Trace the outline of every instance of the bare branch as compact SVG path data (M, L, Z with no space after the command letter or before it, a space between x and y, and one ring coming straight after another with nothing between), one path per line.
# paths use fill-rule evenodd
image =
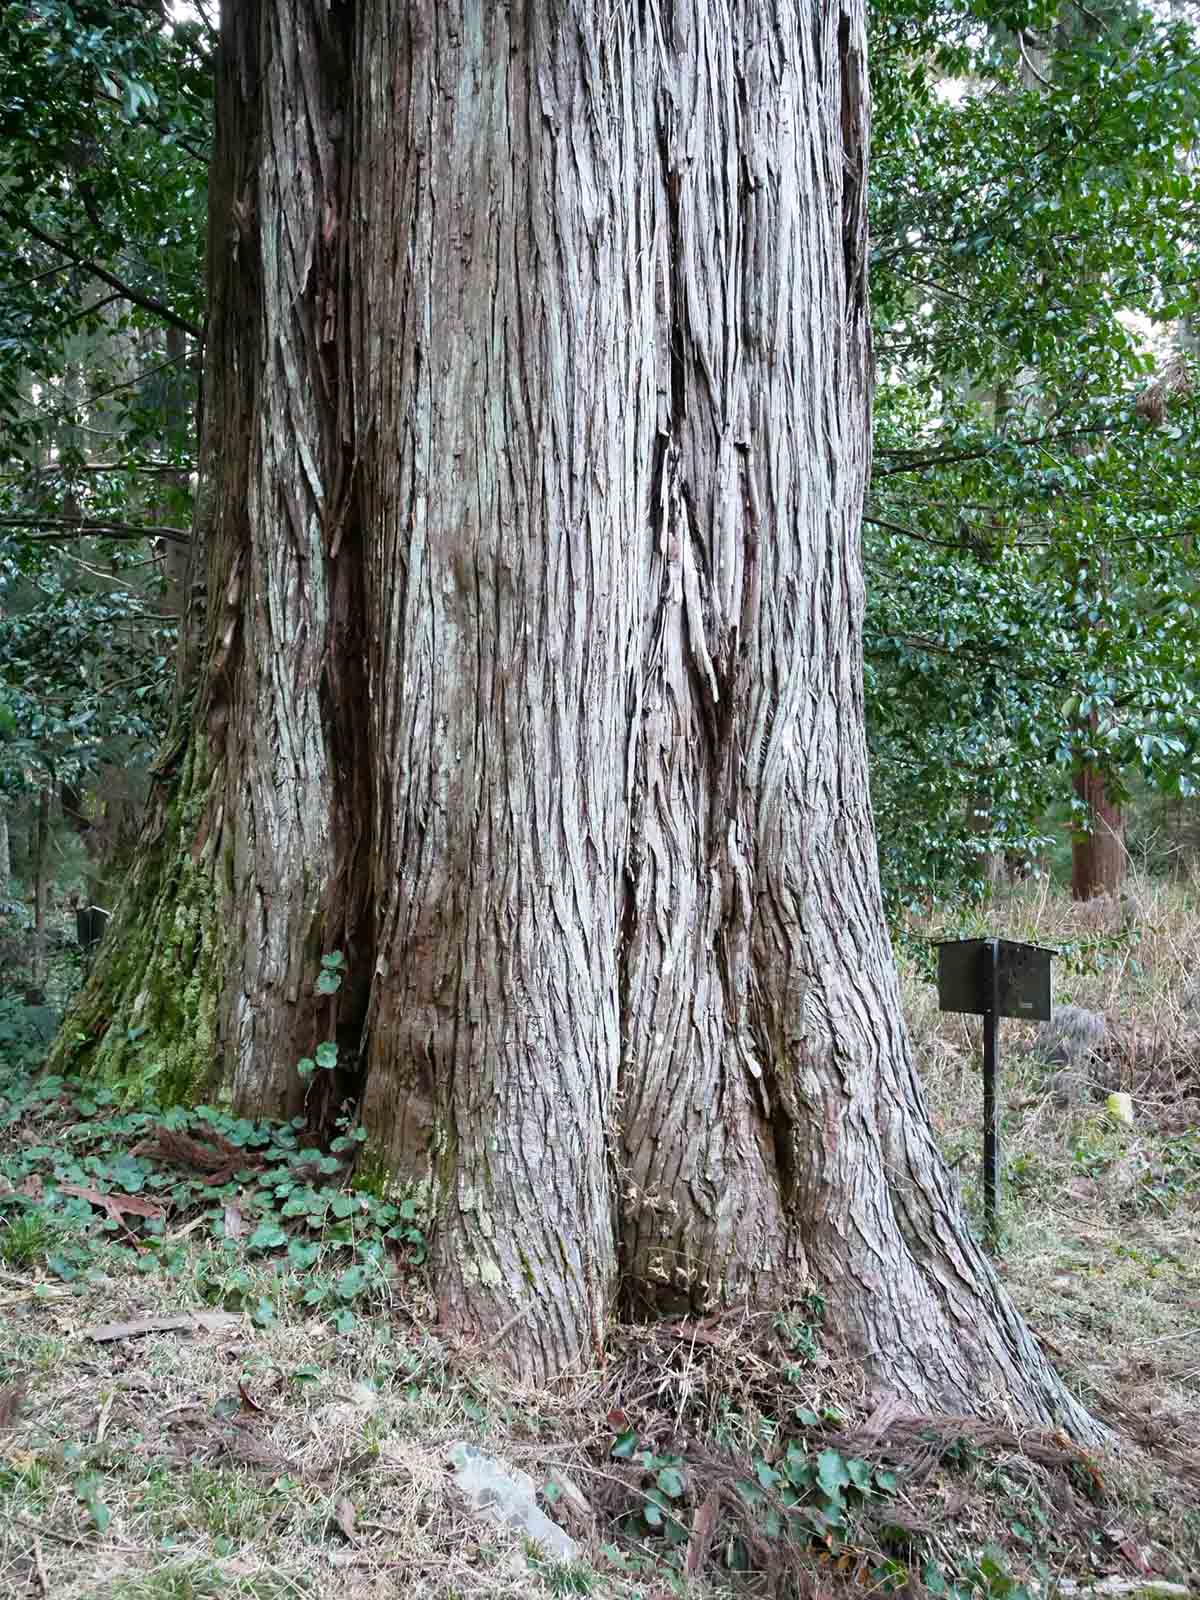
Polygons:
M1018 47L1023 63L1032 76L1047 89L1053 89L1053 85L1036 66L1030 56L1026 46L1024 30L1018 30L1017 35Z
M199 340L203 339L203 328L177 313L157 298L135 289L94 261L76 252L60 240L45 232L25 217L17 217L13 220L28 234L48 247L56 250L116 290L128 301L159 317L169 325L175 327Z
M136 525L122 522L97 519L79 519L49 516L0 516L0 527L18 530L56 530L52 531L30 531L27 535L30 539L62 543L78 537L101 537L115 539L161 538L172 543L191 544L191 535L188 530L164 525Z

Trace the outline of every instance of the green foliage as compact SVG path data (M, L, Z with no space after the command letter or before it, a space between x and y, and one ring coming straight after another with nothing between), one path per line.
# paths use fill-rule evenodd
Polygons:
M278 1260L280 1293L299 1306L330 1312L340 1332L353 1327L356 1310L386 1297L398 1273L419 1269L427 1253L425 1217L415 1196L392 1200L344 1188L347 1153L358 1149L358 1139L342 1133L337 1154L305 1142L305 1119L276 1123L236 1117L211 1107L162 1109L149 1101L132 1108L113 1090L32 1073L36 1062L0 1054L0 1129L20 1126L37 1131L38 1138L14 1147L0 1165L0 1258L24 1270L43 1268L69 1284L94 1272L100 1248L133 1271L191 1272L203 1299L228 1309L245 1309L264 1327L276 1314L274 1303L264 1300L248 1265L256 1260ZM199 1261L168 1239L164 1215L175 1225L192 1218L204 1221L208 1245ZM155 1203L164 1216L120 1212L120 1221L71 1187L114 1197L136 1196ZM175 1155L190 1142L225 1164L219 1180Z
M1082 763L1103 771L1117 801L1135 772L1162 793L1190 794L1197 778L1197 700L1191 670L1200 631L1188 541L1200 525L1194 487L1199 425L1195 383L1160 388L1161 418L1144 403L1153 370L1163 372L1194 296L1198 181L1193 162L1197 112L1192 32L1147 5L981 8L964 0L893 0L872 9L875 124L872 179L873 297L877 357L876 460L864 539L868 576L866 688L884 876L894 903L983 890L985 861L1003 851L1036 857L1046 845L1042 817L1069 799L1072 774Z
M315 985L318 994L330 996L340 989L345 973L345 956L336 951L322 957L320 970ZM329 1040L318 1044L312 1057L303 1057L297 1064L297 1071L302 1078L310 1078L317 1070L332 1071L338 1066L338 1047L335 1041Z
M597 1588L598 1576L594 1570L584 1562L574 1561L546 1560L535 1545L529 1545L526 1552L529 1563L551 1595L556 1596L588 1595Z
M823 1297L815 1291L809 1291L799 1301L790 1313L781 1313L775 1317L774 1327L781 1343L799 1365L813 1365L820 1356L820 1332L824 1317L825 1305Z
M1191 1202L1200 1191L1200 1130L1193 1128L1163 1139L1144 1173L1130 1203L1132 1210L1154 1210L1168 1214L1177 1206Z
M737 1489L742 1498L760 1516L763 1533L776 1539L785 1533L836 1554L851 1538L855 1516L868 1500L895 1495L900 1483L895 1473L857 1458L847 1458L831 1447L814 1453L799 1442L792 1442L773 1464L760 1457L754 1461L755 1479L738 1482Z
M852 1540L856 1516L868 1502L883 1501L897 1494L900 1479L895 1472L830 1448L814 1451L794 1440L769 1461L760 1453L753 1458L754 1479L740 1479L734 1485L758 1537L773 1541L786 1539L836 1555ZM659 1538L675 1549L686 1544L691 1515L688 1508L698 1495L685 1457L640 1447L636 1429L624 1428L609 1449L612 1459L630 1462L641 1469L638 1507L622 1519L622 1532L640 1541ZM734 1529L725 1540L726 1562L731 1569L743 1570L749 1565L745 1542Z
M202 22L173 20L164 8L104 4L99 0L33 0L0 10L0 608L0 792L77 781L107 764L125 770L146 764L164 728L175 630L160 549L147 542L153 533L185 545L191 513L198 342L202 320L202 248L211 93L210 34Z
M38 1065L44 1056L49 1034L47 1028L46 1007L30 1005L14 994L0 992L0 1072L17 1075L28 1075Z

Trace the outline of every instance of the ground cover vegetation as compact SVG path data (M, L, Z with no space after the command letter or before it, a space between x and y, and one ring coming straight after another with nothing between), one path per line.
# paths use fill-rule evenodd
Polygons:
M605 1366L539 1386L499 1374L503 1328L438 1326L437 1221L427 1183L396 1181L368 1158L356 1057L366 965L347 938L312 952L313 1022L301 1049L279 1049L274 1114L195 1105L194 1066L214 1037L196 1024L199 967L188 942L204 885L178 868L156 935L184 953L185 973L154 1021L99 996L121 1070L78 1077L90 1022L77 1012L46 1071L47 1036L83 976L72 911L117 906L144 805L202 851L201 800L186 790L196 658L226 627L195 550L206 521L198 442L215 15L37 0L0 19L1 229L0 435L0 1242L6 1322L0 1353L0 1493L7 1497L3 1559L17 1592L91 1595L473 1593L807 1592L830 1585L1017 1597L1103 1577L1194 1580L1197 1564L1196 1032L1189 974L1198 924L1189 874L1195 768L1195 17L1188 6L895 4L872 7L871 309L876 366L874 463L865 508L865 697L884 890L901 950L903 1002L941 1153L973 1217L978 1111L970 1032L933 1011L928 938L993 931L1057 946L1063 994L1114 1019L1093 1095L1060 1106L1049 1067L1022 1038L1007 1087L1004 1288L1074 1392L1113 1434L1081 1445L1050 1429L902 1405L867 1376L816 1278L765 1313L663 1303L664 1319L614 1331ZM445 1446L464 1436L529 1469L549 1510L582 1540L580 1561L563 1567L479 1531L446 1487ZM236 195L210 228L208 248L248 254L255 225ZM229 1320L93 1340L98 1325L202 1313ZM1014 892L1003 881L1033 871L1100 901L1074 909L1041 878ZM1106 1120L1101 1089L1134 1095L1133 1129Z
M3 1015L4 1080L0 1087L0 1342L2 1553L5 1592L73 1596L475 1594L719 1595L829 1591L1031 1596L1099 1581L1193 1583L1200 1559L1197 1191L1200 1022L1194 975L1200 923L1192 890L1139 880L1134 915L1109 901L1078 907L1034 884L992 907L1006 933L1062 949L1062 997L1115 1019L1084 1098L1064 1107L1031 1030L1013 1024L1005 1064L1002 1274L1071 1383L1112 1430L1110 1443L1086 1452L1046 1429L910 1411L872 1392L814 1295L768 1313L682 1318L617 1330L604 1365L544 1387L514 1386L485 1346L442 1337L427 1271L426 1213L414 1199L379 1197L347 1175L347 1149L308 1146L304 1128L159 1105L40 1072L44 1046L11 1003ZM968 1019L938 1014L927 966L904 965L904 994L941 1142L978 1226L978 1041ZM450 1442L463 1438L532 1474L543 1504L581 1543L576 1561L560 1567L465 1515L445 1469ZM1129 1128L1106 1116L1103 1093L1114 1084L1132 1092L1137 1118Z

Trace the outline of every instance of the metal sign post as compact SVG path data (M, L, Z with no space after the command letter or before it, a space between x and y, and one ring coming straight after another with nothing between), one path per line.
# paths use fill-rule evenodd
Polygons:
M999 1238L998 1203L1001 1167L998 1086L999 1061L998 1022L1001 1016L1048 1021L1052 1012L1051 985L1051 950L998 939L944 942L937 945L939 1004L940 1010L981 1015L983 1024L983 1190L985 1233L989 1247L995 1252Z
M983 992L986 1008L983 1013L983 1186L985 1231L989 1248L996 1251L998 1239L997 1204L999 1160L999 1118L996 1089L999 1061L998 1040L999 992L999 940L987 940L982 954Z

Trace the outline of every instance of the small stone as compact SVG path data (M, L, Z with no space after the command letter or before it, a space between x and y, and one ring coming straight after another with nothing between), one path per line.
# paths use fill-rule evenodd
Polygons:
M579 1546L536 1505L536 1486L528 1474L500 1460L486 1456L471 1444L459 1440L448 1447L447 1460L454 1474L455 1485L473 1512L502 1528L522 1533L537 1544L548 1555L560 1561L572 1561L578 1556Z
M1132 1098L1128 1093L1115 1092L1108 1095L1106 1101L1106 1110L1111 1120L1119 1124L1133 1127L1134 1117Z
M1051 1020L1040 1025L1034 1043L1034 1053L1048 1065L1060 1068L1051 1078L1049 1087L1055 1102L1060 1105L1077 1105L1091 1098L1095 1092L1108 1086L1103 1083L1104 1065L1100 1052L1108 1040L1108 1027L1103 1015L1078 1006L1067 1005L1056 1008Z
M1108 1031L1104 1015L1083 1007L1066 1005L1056 1008L1051 1020L1039 1025L1033 1050L1047 1065L1068 1067L1077 1070L1084 1066L1106 1040Z
M1065 1106L1082 1104L1089 1097L1091 1088L1090 1080L1085 1073L1064 1068L1053 1075L1050 1081L1051 1092L1056 1104Z

